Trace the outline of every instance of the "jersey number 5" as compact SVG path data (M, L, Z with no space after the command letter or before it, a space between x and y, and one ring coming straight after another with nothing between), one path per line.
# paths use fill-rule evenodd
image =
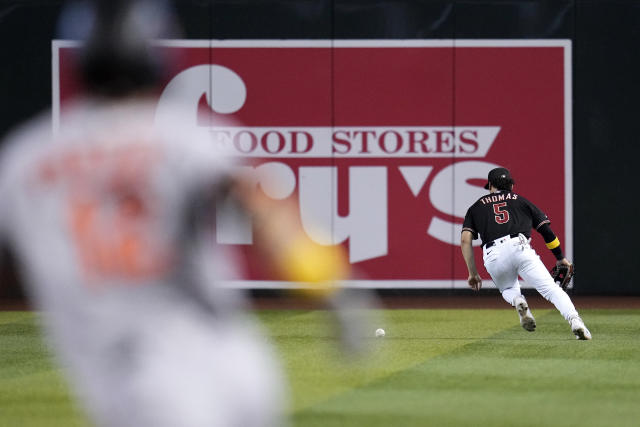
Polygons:
M510 218L509 216L509 212L506 210L501 210L506 207L507 203L505 202L501 202L503 203L497 203L493 205L493 209L495 214L495 221L499 224L503 224L508 222Z

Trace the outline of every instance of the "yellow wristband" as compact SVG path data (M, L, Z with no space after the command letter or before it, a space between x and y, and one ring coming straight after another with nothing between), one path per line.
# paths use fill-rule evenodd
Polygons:
M558 238L556 237L554 240L548 243L546 243L547 248L551 250L552 250L560 246L560 242Z
M317 244L306 238L300 238L293 242L283 255L281 269L288 280L304 283L303 292L320 297L325 296L333 292L336 288L334 281L344 279L348 270L348 263L344 249L340 246L325 246Z

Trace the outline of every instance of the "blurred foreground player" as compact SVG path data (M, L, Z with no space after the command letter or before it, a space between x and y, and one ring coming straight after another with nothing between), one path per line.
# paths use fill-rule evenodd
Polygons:
M534 331L536 327L535 320L524 297L521 293L518 276L534 287L546 299L552 303L569 323L577 339L590 340L591 334L584 324L568 295L553 279L535 251L530 245L530 232L533 228L542 235L547 246L557 259L557 264L571 265L564 256L559 241L551 229L549 219L540 209L520 195L512 191L514 182L509 171L504 168L495 168L489 172L488 182L485 186L491 193L477 200L467 211L462 229L461 248L469 273L468 283L473 290L480 290L481 280L477 271L473 254L472 241L480 235L482 239L484 265L506 301L516 308L523 328L528 331Z
M233 277L234 260L213 244L215 237L211 219L216 205L234 197L253 216L266 247L265 256L293 280L308 280L320 283L343 274L347 265L339 252L317 246L293 230L291 206L276 205L235 176L232 163L221 152L214 150L206 132L184 123L195 123L177 107L172 122L154 123L155 106L152 94L158 81L157 61L145 43L143 2L99 2L97 17L79 67L88 96L65 109L58 134L52 136L49 117L35 120L16 132L8 141L0 159L0 234L9 240L21 260L36 306L44 311L44 325L74 389L91 419L99 426L172 427L233 426L282 426L286 397L281 372L265 340L241 312L242 300L237 291L220 289L218 280Z

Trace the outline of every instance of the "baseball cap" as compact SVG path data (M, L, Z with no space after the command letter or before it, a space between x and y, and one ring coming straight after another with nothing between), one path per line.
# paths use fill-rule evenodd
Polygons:
M485 189L489 189L489 185L493 183L494 185L499 178L505 178L511 180L511 175L509 170L505 168L499 167L500 168L495 168L490 171L488 175L488 181L486 185L484 187Z
M155 89L166 76L171 65L169 56L153 45L153 40L174 38L179 30L176 20L168 2L164 0L95 0L91 2L72 2L64 8L59 21L59 32L85 41L78 62L78 73L87 91L92 94L114 97L126 96L141 90ZM81 26L78 21L85 22Z

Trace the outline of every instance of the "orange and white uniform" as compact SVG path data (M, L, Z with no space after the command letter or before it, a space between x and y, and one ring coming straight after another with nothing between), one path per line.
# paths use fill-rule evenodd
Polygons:
M91 418L100 426L270 426L283 424L284 392L280 372L269 347L239 309L243 297L236 291L216 286L222 278L233 278L234 259L214 245L213 230L193 217L194 207L229 177L232 165L226 155L212 145L205 128L200 129L177 108L171 122L154 123L155 104L139 101L102 103L82 101L62 112L60 131L52 136L50 120L43 118L32 122L8 138L0 158L0 234L7 238L20 260L35 303L44 313L46 330L78 396L83 401Z

